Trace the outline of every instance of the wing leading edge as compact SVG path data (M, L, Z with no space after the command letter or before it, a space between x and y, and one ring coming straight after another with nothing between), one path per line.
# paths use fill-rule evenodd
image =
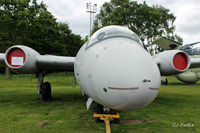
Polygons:
M5 65L4 58L4 54L2 53L0 53L0 66L4 66Z
M72 72L74 71L74 67L75 57L69 57L61 56L45 55L41 55L37 57L37 64L39 68L40 69L54 71L72 71Z
M28 56L26 57L27 59L26 63L21 66L22 67L17 68L17 67L12 67L13 66L11 64L7 64L6 66L6 61L8 63L5 58L5 54L4 53L0 53L0 67L5 66L11 67L13 68L9 68L18 71L18 69L22 69L22 73L28 69L30 70L30 64L32 68L34 66L34 70L36 71L24 72L27 73L37 73L37 72L42 70L47 71L67 71L72 72L74 71L74 67L75 57L62 56L46 55L39 55L34 56L34 58L30 58L31 62L29 61L28 60ZM24 67L23 65L27 65L29 67ZM32 52L28 53L31 54L31 53ZM35 57L37 59L34 59ZM36 63L32 63L33 62L34 62ZM32 64L36 64L34 65Z

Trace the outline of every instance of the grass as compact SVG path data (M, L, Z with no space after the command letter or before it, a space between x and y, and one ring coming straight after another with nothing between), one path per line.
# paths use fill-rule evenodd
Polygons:
M0 133L73 133L105 133L105 127L104 123L96 123L92 116L92 111L87 111L85 106L86 100L81 94L79 86L72 88L72 82L73 76L69 74L61 73L59 74L52 74L45 77L45 80L50 81L52 86L52 95L55 101L49 102L41 102L41 96L37 94L37 80L34 76L26 75L11 76L8 80L4 78L4 75L0 75ZM158 96L154 102L145 108L131 111L125 111L120 113L122 120L144 120L148 119L157 120L156 122L147 122L136 124L137 123L111 125L111 129L113 133L173 133L196 133L200 132L200 82L192 85L187 85L180 82L174 77L168 77L169 82L169 86L162 86Z

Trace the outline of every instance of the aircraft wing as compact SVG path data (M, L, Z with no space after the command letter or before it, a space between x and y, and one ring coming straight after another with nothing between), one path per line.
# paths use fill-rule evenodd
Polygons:
M37 57L37 61L36 61L39 68L40 69L48 70L53 71L74 71L74 67L75 57L58 56L49 55L41 55Z
M32 49L26 46L22 46L18 45L19 46L14 46L8 49L4 55L4 53L0 53L0 64L2 67L2 64L7 66L11 69L17 72L27 74L36 73L44 71L69 71L73 72L74 71L74 67L75 57L62 56L46 55L40 55L39 53Z
M177 47L182 45L182 43L172 40L162 36L162 37L159 38L152 43L155 44L159 46L161 48L165 50L171 50L176 48Z
M193 57L189 56L191 57L190 60L191 61L190 68L196 68L200 67L200 57Z
M4 58L4 54L2 53L0 53L0 66L4 66L5 65Z

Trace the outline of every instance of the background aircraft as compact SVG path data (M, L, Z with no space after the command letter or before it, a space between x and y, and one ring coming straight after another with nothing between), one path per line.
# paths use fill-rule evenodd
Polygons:
M0 53L0 63L7 65L10 69L20 73L33 73L37 74L38 80L38 92L42 94L43 98L47 99L51 97L50 84L47 82L43 83L43 78L45 74L54 71L74 71L75 77L81 87L82 93L87 95L89 97L86 105L88 110L94 101L102 106L100 112L106 109L111 110L128 110L140 108L146 106L152 102L156 97L160 88L161 79L161 75L172 75L184 72L191 66L200 63L200 61L191 59L189 57L184 51L178 50L173 50L161 52L152 56L145 50L139 38L135 33L128 29L120 26L108 26L99 30L92 35L88 42L85 43L78 52L76 57L46 55L41 55L34 50L26 46L22 46L18 45L10 47L5 53Z
M169 39L163 36L159 38L154 41L153 44L156 44L157 47L155 47L161 51L164 50L174 50L176 48L181 46L182 44L182 43Z
M191 43L191 44L182 45L180 42L174 41L165 37L161 37L152 43L157 45L159 49L166 50L178 49L183 51L187 53L192 58L196 59L196 60L200 59L200 46L196 47L193 48L192 46L200 44L200 42ZM176 78L181 81L185 83L196 83L200 78L200 65L198 69L197 65L196 64L195 68L191 67L186 71L182 73L176 75ZM163 78L162 83L163 84L168 84L168 82L166 78Z

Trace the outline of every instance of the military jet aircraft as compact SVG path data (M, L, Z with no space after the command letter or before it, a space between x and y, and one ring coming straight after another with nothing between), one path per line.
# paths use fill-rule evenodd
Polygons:
M181 46L183 44L177 41L172 40L163 36L159 38L154 41L153 44L157 44L158 48L159 49L168 50L172 50L176 48Z
M161 75L172 75L181 73L187 71L190 66L200 63L199 59L194 61L190 59L187 53L181 50L173 50L161 52L152 56L145 49L139 37L133 32L127 28L113 25L102 28L93 34L89 40L82 46L76 56L77 57L58 56L48 55L41 55L30 47L18 45L10 47L6 52L0 54L0 63L4 64L12 70L22 73L32 74L31 73L37 74L38 80L38 92L43 94L43 98L48 98L50 95L50 84L43 83L43 78L46 71L73 71L76 79L78 82L83 93L89 97L86 106L89 110L93 102L95 102L101 105L105 108L115 110L130 110L140 108L146 106L152 102L156 97L160 88L161 80Z
M194 58L192 59L196 60L200 59L200 47L192 48L192 46L200 44L200 42L190 43L191 44L182 45L182 43L175 41L172 40L165 37L161 37L159 38L152 43L158 45L159 48L164 50L168 50L177 49L181 50L185 52L189 55L190 55L190 58ZM199 67L196 64L194 69L192 66L186 71L182 73L176 75L176 78L181 81L185 83L196 83L200 78L200 66ZM164 84L168 84L168 82L166 78L162 80L163 85Z

